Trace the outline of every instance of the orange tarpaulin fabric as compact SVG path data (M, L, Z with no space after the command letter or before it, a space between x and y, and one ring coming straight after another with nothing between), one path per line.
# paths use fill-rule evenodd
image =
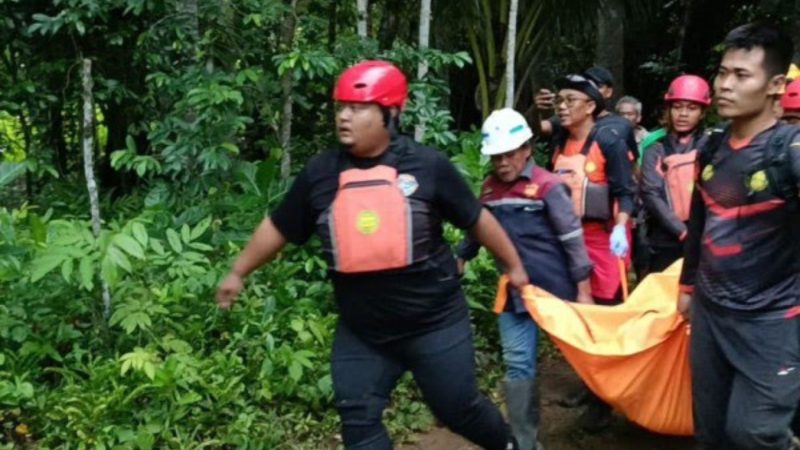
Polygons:
M540 289L530 286L522 290L527 310L540 327L548 333L571 365L593 392L633 422L655 432L673 435L692 435L693 429L691 385L689 362L689 325L676 310L680 261L664 272L648 275L636 288L625 303L617 306L585 305L563 301ZM501 279L495 306L504 304L507 288L507 279Z

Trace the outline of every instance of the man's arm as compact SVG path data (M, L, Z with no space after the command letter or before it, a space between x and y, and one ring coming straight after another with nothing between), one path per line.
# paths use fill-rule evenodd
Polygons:
M678 307L679 312L688 318L690 302L694 289L696 274L699 264L702 241L702 235L705 225L705 208L700 191L699 186L696 186L693 192L691 202L690 218L688 223L686 241L684 247L684 259L680 277Z
M520 258L514 246L506 233L491 213L483 208L477 221L470 230L470 232L476 240L490 251L500 262L509 278L509 280L514 287L520 289L529 283L528 276L523 266Z
M589 281L593 266L588 256L584 241L583 230L581 222L574 210L573 205L566 186L559 183L548 191L544 199L547 209L548 219L567 256L570 276L578 285L578 301L582 303L593 303Z
M283 235L275 226L270 218L265 218L256 229L247 245L239 255L230 272L219 286L216 297L219 307L225 309L229 308L241 291L243 286L243 279L256 269L272 259L285 245L287 241Z
M648 151L643 160L642 169L641 191L644 204L647 209L663 226L677 237L682 237L686 231L686 226L677 216L664 199L662 194L666 190L664 177L660 175L657 166L660 162L664 153L662 144L655 144Z

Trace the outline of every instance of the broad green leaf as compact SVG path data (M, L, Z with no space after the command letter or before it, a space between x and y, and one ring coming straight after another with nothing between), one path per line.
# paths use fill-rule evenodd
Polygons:
M113 286L117 284L119 274L117 268L117 266L111 259L107 254L101 261L101 278L107 283L111 286Z
M195 240L201 236L202 236L204 232L208 229L212 221L212 217L208 216L197 224L191 231L191 241Z
M114 236L112 243L124 250L126 253L139 259L144 259L145 255L141 245L133 238L125 234L120 233Z
M190 404L195 403L202 400L203 398L201 395L194 391L190 391L183 395L178 395L177 404L182 405L186 405Z
M7 185L11 184L16 178L20 176L24 173L27 166L21 163L16 163L0 162L0 189Z
M32 268L30 278L31 283L39 280L62 263L66 257L66 254L62 253L47 253L33 260L31 264Z
M21 397L26 398L33 398L34 394L34 389L32 384L28 382L23 382L18 384L17 390Z
M303 371L302 367L298 361L293 361L289 366L288 370L290 378L295 381L299 381L302 376Z
M166 234L168 242L170 246L174 252L180 254L183 250L183 248L180 237L177 232L172 229L167 229Z
M188 224L184 224L181 228L181 238L183 242L187 244L191 242L192 238L191 237L191 233Z
M122 268L128 272L132 272L132 267L128 258L118 247L112 245L107 248L107 256L110 261L116 266Z
M160 241L153 239L154 240L150 240L150 246L153 250L156 253L161 256L165 255L167 253L166 252Z
M65 281L70 282L74 266L74 260L71 258L67 258L64 262L61 267L62 275Z
M238 146L232 143L224 143L220 146L232 154L239 154L239 150Z
M137 147L136 143L134 139L131 135L127 135L125 139L126 143L126 147L128 151L134 154L138 153L137 152Z
M124 375L131 369L132 361L131 359L127 359L123 361L121 368L121 375Z
M82 286L86 289L89 290L93 289L94 270L93 263L92 259L88 256L81 259L79 265L79 271L81 279L80 281Z
M152 362L146 361L143 366L143 370L146 376L152 381L155 377L155 366Z
M132 232L135 239L144 247L146 247L148 243L148 234L146 229L144 225L136 221L131 227Z
M201 251L209 251L214 250L212 249L214 248L209 245L198 242L193 242L189 244L190 247Z

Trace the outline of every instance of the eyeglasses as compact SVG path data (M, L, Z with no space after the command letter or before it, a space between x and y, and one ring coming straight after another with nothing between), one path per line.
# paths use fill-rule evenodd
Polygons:
M554 105L557 107L564 103L565 103L568 108L573 106L579 101L588 101L593 100L587 97L573 97L567 96L569 97L555 97L554 101Z

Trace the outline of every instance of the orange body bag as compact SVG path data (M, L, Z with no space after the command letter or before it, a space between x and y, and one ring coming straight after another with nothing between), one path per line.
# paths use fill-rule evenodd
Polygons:
M697 154L696 149L682 154L674 154L665 157L662 162L662 169L664 176L667 192L668 203L679 219L684 222L688 221L690 212L691 195L694 187L695 165Z
M413 260L411 209L407 199L397 186L397 170L384 164L368 169L349 169L340 173L338 191L332 204L329 222L335 270L344 273L369 272L401 268L410 265Z

